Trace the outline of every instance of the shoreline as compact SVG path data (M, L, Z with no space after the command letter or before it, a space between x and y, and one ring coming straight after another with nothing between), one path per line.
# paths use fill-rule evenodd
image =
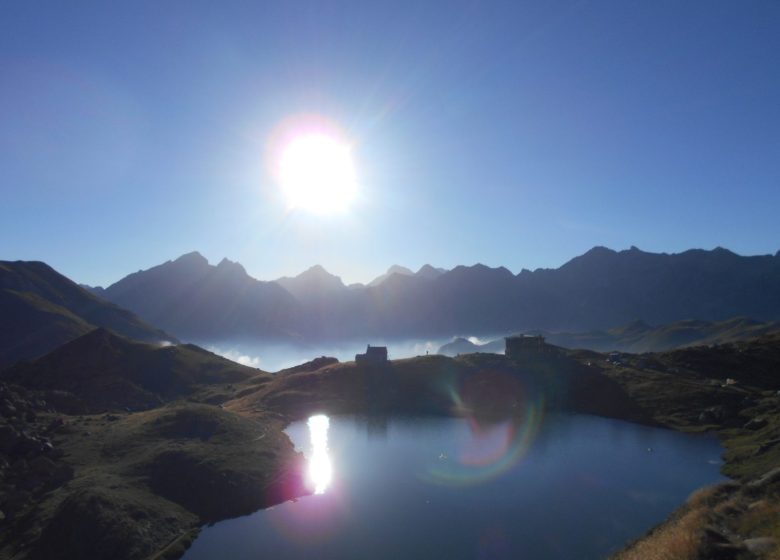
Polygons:
M721 523L717 508L728 499L743 508L731 516L735 523L764 511L748 505L746 496L765 496L768 502L780 495L780 484L772 483L744 493L745 485L780 462L780 405L776 390L751 386L745 381L730 385L712 382L722 373L677 365L696 361L690 351L648 357L628 356L620 366L606 362L602 354L585 351L568 351L553 360L515 362L501 355L475 354L452 358L429 356L392 361L379 368L339 362L312 371L305 368L270 378L265 374L213 388L197 398L179 399L144 411L73 415L42 413L30 426L37 430L58 417L65 420L48 435L73 475L59 487L40 495L3 524L11 530L0 542L0 557L37 559L54 557L56 551L69 550L74 557L171 560L182 556L205 524L251 513L304 494L301 481L301 456L283 430L292 422L325 409L330 414L429 414L454 417L468 409L488 421L522 413L525 399L538 400L553 410L595 415L684 432L715 432L724 449L721 473L737 480L734 492L722 500L703 501ZM740 551L746 539L778 534L757 522L752 527L698 527L699 541L716 538ZM683 504L665 521L630 543L614 559L641 542L649 542L687 506ZM73 543L74 534L90 535Z

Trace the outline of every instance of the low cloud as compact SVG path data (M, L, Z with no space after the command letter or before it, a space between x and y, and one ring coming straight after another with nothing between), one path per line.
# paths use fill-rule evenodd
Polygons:
M227 359L248 367L259 368L261 362L259 356L252 356L244 354L234 349L226 350L215 347L209 347L208 350Z

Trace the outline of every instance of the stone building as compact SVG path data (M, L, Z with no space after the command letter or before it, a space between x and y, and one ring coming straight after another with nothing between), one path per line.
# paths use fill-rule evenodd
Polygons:
M547 344L544 337L540 335L523 335L521 336L513 336L505 338L505 355L510 358L515 359L539 358L552 356L557 354L557 347Z
M355 358L355 362L359 364L383 364L387 362L388 353L386 347L382 346L371 346L370 343L367 347L366 353L362 354L356 354Z

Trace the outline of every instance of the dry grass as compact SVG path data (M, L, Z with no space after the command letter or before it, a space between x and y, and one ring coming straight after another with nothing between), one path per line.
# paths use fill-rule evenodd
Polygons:
M697 559L701 547L702 529L709 523L709 511L721 487L709 487L697 491L690 497L685 505L666 521L652 530L647 535L612 557L612 560L690 560Z

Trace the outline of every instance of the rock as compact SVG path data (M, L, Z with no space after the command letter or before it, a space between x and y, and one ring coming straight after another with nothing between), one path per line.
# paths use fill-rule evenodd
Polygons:
M770 450L771 448L780 443L780 438L763 442L755 452L756 455L762 454Z
M4 416L9 418L15 416L17 412L16 408L7 398L0 403L0 415Z
M742 543L749 551L755 554L763 554L772 551L777 546L778 542L775 538L769 537L759 537L747 539Z
M10 518L16 512L22 509L29 500L30 496L29 492L16 488L4 496L3 503L3 510Z
M741 546L733 544L730 539L714 528L704 528L699 552L699 556L708 560L737 560L741 554L745 549Z
M10 453L19 441L19 435L16 429L8 425L0 425L0 451L7 454Z
M751 430L755 431L767 426L768 422L766 419L757 417L750 420L743 426L744 429Z
M20 439L15 446L14 451L19 454L29 457L33 457L42 453L42 443L35 437L23 432Z
M73 478L74 473L73 468L68 465L59 464L52 473L51 480L52 484L58 486L64 483Z
M23 489L32 492L43 485L44 481L41 477L35 475L31 475L23 479L19 485Z
M11 466L12 470L19 475L23 475L28 472L29 467L28 463L25 459L21 458L14 462Z
M57 459L63 457L65 454L63 450L59 448L55 447L47 454L53 459Z
M701 412L698 417L698 422L706 424L715 423L717 420L713 413L709 411L705 410L705 411Z
M710 527L705 527L703 533L704 531L704 539L708 542L714 544L731 544L731 541L724 535L715 529Z
M774 483L780 481L780 467L775 467L767 472L759 478L752 481L747 485L750 487L759 487Z
M54 462L41 455L29 462L30 469L35 473L44 476L50 476L56 470L57 466Z
M50 422L46 429L47 433L48 432L58 431L57 430L65 425L63 418L56 418Z
M699 422L708 424L715 423L719 423L723 421L726 417L726 412L723 406L713 406L706 409L699 414Z

